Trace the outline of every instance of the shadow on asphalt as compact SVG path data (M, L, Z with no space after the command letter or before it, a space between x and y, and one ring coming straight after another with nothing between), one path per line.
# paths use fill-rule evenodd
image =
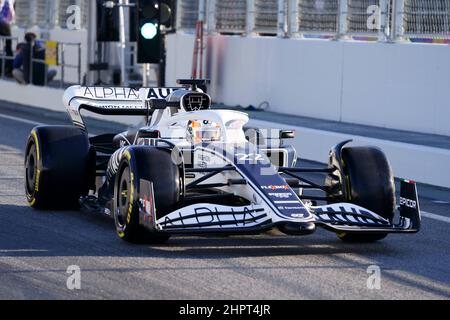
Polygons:
M20 216L21 222L17 220L14 226L0 236L0 257L9 256L104 256L131 257L161 257L177 259L218 259L244 257L331 255L344 254L348 253L370 255L397 255L401 253L389 240L371 244L350 244L342 242L333 234L319 228L315 234L307 236L275 236L271 235L206 237L174 236L164 245L141 245L127 243L119 239L115 233L112 219L107 217L91 215L73 211L37 211L25 206L0 205L0 213L8 212Z
M323 269L337 268L356 269L366 268L370 265L379 265L384 271L384 276L396 282L420 287L424 290L448 296L450 290L433 288L416 279L417 276L439 282L446 286L450 284L445 272L433 273L425 267L432 257L436 257L436 252L420 252L411 245L412 236L391 236L380 242L369 244L349 244L341 242L331 233L320 229L313 235L301 237L260 235L256 236L202 237L175 236L166 245L137 245L124 242L116 236L112 219L71 211L37 211L25 206L0 205L0 218L10 226L0 234L0 259L4 257L76 257L159 258L175 261L188 260L281 257L298 257L302 259L316 256L328 256L331 262L309 266L285 266L281 265L253 266L218 266L217 269L237 268L252 269L256 268ZM194 270L203 268L175 264L167 267L176 270ZM160 267L152 267L149 259L149 266L132 268L128 271L156 270ZM113 267L107 271L122 272L127 270ZM445 256L439 263L443 266L448 263ZM413 277L404 277L398 273L410 273ZM420 234L414 241L423 241L418 238L431 235Z
M395 247L389 247L388 242L381 242L368 245L358 245L342 243L331 233L318 229L315 235L305 236L278 236L268 235L242 236L219 236L209 237L173 236L166 244L152 245L143 245L127 243L119 239L115 233L113 220L107 217L86 214L74 211L37 211L26 206L0 205L0 214L6 212L20 216L6 233L0 234L0 256L86 256L149 257L168 257L176 259L190 258L209 259L297 255L326 255L350 253L363 254L382 254L388 250L392 253L396 252Z

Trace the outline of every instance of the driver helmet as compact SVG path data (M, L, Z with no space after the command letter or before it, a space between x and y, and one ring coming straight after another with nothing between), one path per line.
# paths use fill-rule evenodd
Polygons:
M220 141L221 137L221 128L219 124L211 121L205 120L192 120L188 122L187 132L188 140L195 144L205 142L209 142Z

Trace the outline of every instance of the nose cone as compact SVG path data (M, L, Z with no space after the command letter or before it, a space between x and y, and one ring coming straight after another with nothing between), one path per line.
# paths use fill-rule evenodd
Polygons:
M289 235L307 235L311 234L315 232L316 228L315 224L313 222L301 223L291 222L288 222L281 224L277 227L281 232L286 234Z

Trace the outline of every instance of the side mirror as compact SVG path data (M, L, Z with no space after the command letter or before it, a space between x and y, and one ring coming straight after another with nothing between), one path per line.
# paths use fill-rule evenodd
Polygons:
M141 129L138 133L138 140L139 138L144 139L157 139L161 137L160 131L156 130Z
M280 130L280 139L291 139L295 138L295 131L293 130Z
M168 106L168 104L166 100L164 99L152 99L147 101L148 105L148 107L152 110L163 110L167 108Z

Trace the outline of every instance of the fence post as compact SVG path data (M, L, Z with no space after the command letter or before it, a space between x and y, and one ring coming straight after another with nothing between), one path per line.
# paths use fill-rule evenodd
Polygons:
M347 33L348 21L347 23L348 9L348 1L346 0L339 0L339 9L338 22L338 26L337 39L340 39L345 37Z
M30 26L33 28L37 26L37 12L38 6L37 1L39 0L31 0L30 3Z
M2 49L2 67L1 78L3 79L5 76L5 69L6 65L5 61L6 57L6 52L5 48L6 44L5 38L4 38L0 36L0 42Z
M77 67L78 71L78 84L81 85L81 65L82 61L81 58L82 51L81 47L81 43L79 43L78 46L78 69Z
M277 20L277 36L279 37L283 37L287 36L287 32L286 27L287 25L286 20L287 16L286 7L286 1L290 1L288 0L278 0L278 4L277 7L278 11Z
M33 78L34 60L33 58L34 54L34 50L35 42L33 41L29 43L30 47L30 52L29 59L30 63L29 68L29 84L33 84Z
M120 56L121 78L121 85L126 87L129 85L128 80L128 71L126 67L127 65L127 61L126 56L128 40L126 31L127 27L127 22L125 18L127 12L129 12L127 7L130 1L126 0L119 0L119 38Z
M176 31L183 29L181 26L181 17L183 13L182 10L182 0L178 0L180 1L176 1L176 6L175 25Z
M65 46L62 42L61 44L61 82L60 87L62 88L64 87L65 69Z
M393 3L393 40L396 41L402 40L404 35L404 4L405 6L404 0L394 0Z
M199 0L198 11L198 20L201 21L205 22L206 16L206 0Z
M387 23L385 23L389 20L387 18L388 10L387 5L388 1L386 0L379 0L379 20L378 41L382 42L386 41L387 37L386 37L389 31L389 28Z
M207 7L207 30L208 34L211 34L216 32L216 0L208 0Z
M293 37L298 36L299 32L298 24L299 14L299 0L288 0L288 14L287 12L288 18L288 37Z
M253 0L247 0L247 4L246 21L246 28L245 32L247 36L252 36L254 32L255 18L255 1Z
M48 85L48 73L49 69L47 64L45 62L44 64L44 87L47 87Z
M60 1L58 0L54 0L56 1L50 1L50 27L53 28L60 28L59 23L59 11Z

